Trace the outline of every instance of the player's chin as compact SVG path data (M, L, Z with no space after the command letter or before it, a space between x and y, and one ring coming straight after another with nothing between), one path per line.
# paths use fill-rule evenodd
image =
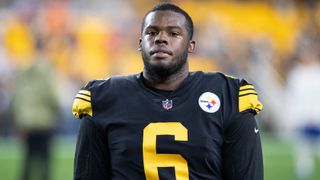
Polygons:
M151 64L153 64L157 65L155 64L167 66L173 63L173 59L172 56L165 56L161 57L155 56L151 56L150 61Z
M160 59L162 60L156 59L152 59L149 61L149 65L152 67L159 68L167 68L171 66L172 65L172 61L169 59Z
M150 65L154 67L163 68L165 69L170 67L171 65L172 67L172 60L170 59L153 59L150 61Z

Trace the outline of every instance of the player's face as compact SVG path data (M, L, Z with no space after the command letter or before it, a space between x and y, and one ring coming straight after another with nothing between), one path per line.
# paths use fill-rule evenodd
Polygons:
M156 11L148 14L146 18L145 17L144 27L141 35L140 44L139 44L145 68L148 73L166 77L177 73L183 69L187 69L187 58L189 52L193 52L194 48L194 41L189 40L188 33L185 23L186 20L184 16L178 13L171 11Z

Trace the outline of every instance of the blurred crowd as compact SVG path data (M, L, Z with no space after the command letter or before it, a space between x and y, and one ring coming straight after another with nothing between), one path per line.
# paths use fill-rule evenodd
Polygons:
M87 80L105 78L111 75L116 75L138 73L142 70L142 63L137 49L142 17L147 10L159 1L141 0L25 0L0 0L0 136L5 137L17 134L16 113L13 103L18 89L22 86L32 86L32 83L18 83L17 76L22 72L40 62L44 62L51 67L52 74L51 79L59 107L57 129L59 133L75 134L76 126L70 112L74 94ZM187 10L193 18L195 26L196 53L190 55L191 70L217 71L247 79L256 85L261 98L265 106L265 110L262 114L261 123L264 129L274 132L283 132L292 128L285 126L291 119L283 113L294 104L287 105L286 91L293 86L288 85L291 72L306 59L312 59L313 63L319 63L320 4L313 0L299 1L289 0L247 1L195 0L183 1L171 0ZM23 95L31 96L35 91Z

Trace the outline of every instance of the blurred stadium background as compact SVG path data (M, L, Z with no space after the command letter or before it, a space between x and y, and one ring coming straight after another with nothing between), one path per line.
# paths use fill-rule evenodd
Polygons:
M137 73L143 70L139 52L137 51L141 20L146 11L160 1L152 0L0 0L0 136L0 180L14 180L19 178L25 151L22 140L22 135L17 127L12 108L12 103L16 90L15 78L20 71L28 67L33 63L46 59L51 63L55 73L53 79L58 96L60 111L52 148L52 169L51 176L53 180L72 179L73 157L75 146L75 136L77 132L79 121L73 118L71 112L71 107L75 93L89 80L103 78L113 75ZM227 74L247 79L255 84L264 105L264 110L258 118L262 137L266 180L288 180L297 179L294 171L295 163L294 143L290 133L291 123L285 100L289 75L301 57L306 54L319 60L320 4L317 0L235 0L231 1L215 0L171 0L183 7L193 18L195 25L196 52L190 56L190 62L191 70L215 71L221 71ZM318 158L311 179L320 179L320 158Z

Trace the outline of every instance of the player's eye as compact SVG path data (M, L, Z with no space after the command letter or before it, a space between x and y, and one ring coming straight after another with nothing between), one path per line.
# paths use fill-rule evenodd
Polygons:
M147 31L146 34L152 36L156 35L158 33L155 31Z
M178 32L174 31L170 33L170 35L176 37L174 36L179 36L181 34Z

